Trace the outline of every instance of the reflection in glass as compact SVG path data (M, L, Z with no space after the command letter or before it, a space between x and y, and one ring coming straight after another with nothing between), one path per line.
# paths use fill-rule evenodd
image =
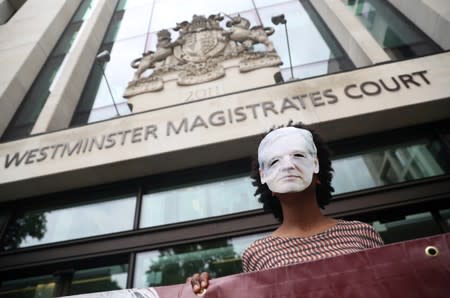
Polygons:
M446 133L448 134L443 134L442 137L448 148L450 148L450 133Z
M72 281L68 295L73 295L116 290L125 289L126 287L128 265L124 264L120 265L97 268L81 270L75 272Z
M444 209L446 210L441 210L439 211L440 215L444 221L446 226L446 232L450 232L450 209Z
M266 236L266 234L258 234L248 236L182 245L170 248L152 251L137 254L136 259L136 266L134 280L134 287L140 288L150 286L159 286L180 283L184 283L187 277L192 275L193 273L206 271L210 273L211 277L219 277L238 273L242 272L241 257L244 250L255 240Z
M11 249L73 239L111 233L128 230L132 230L135 206L135 197L121 197L120 199L81 205L69 206L59 209L54 209L36 210L28 212L17 218L8 226L6 233L3 239L3 249Z
M258 9L258 13L261 18L261 22L266 26L274 26L276 31L270 38L273 42L278 53L282 59L283 63L282 74L285 81L291 79L285 30L282 25L275 26L271 23L271 18L275 15L284 14L286 18L290 44L294 74L294 78L300 79L340 71L354 67L345 54L338 45L338 43L330 33L317 13L308 1L290 1L281 4Z
M448 173L449 167L449 163L448 158L442 156L442 144L436 141L424 139L414 143L402 144L369 152L351 156L333 159L333 167L335 171L333 179L333 186L335 189L335 193L343 193L373 187L430 177Z
M65 32L58 43L53 51L52 56L56 56L65 55L68 53L77 37L81 27L83 23L81 22L75 22L77 23L72 23L68 25Z
M381 0L354 0L352 1L344 1L352 11L380 45L393 59L397 59L420 56L441 51L437 46L402 15L398 12L387 1Z
M193 0L189 1L179 0L156 0L150 27L150 32L160 31L158 30L173 28L178 23L184 21L191 21L193 14L208 16L212 14L222 13L231 14L255 9L251 0L212 1L204 0Z
M409 240L434 235L441 233L439 227L433 218L432 214L429 212L408 215L400 219L380 222L379 220L372 223L374 227L380 234L385 244Z
M200 0L185 1L179 0L142 0L140 1L120 1L103 41L100 51L107 50L111 53L111 61L104 65L106 76L113 90L114 99L118 105L121 115L130 113L126 101L122 96L128 84L132 80L134 71L130 66L130 62L139 57L145 52L156 50L156 33L162 29L168 29L171 34L172 41L176 40L180 32L173 30L177 23L184 21L191 21L194 14L207 16L220 13L225 17L220 26L224 27L230 16L240 15L250 20L252 26L260 25L273 27L270 17L283 12L288 20L289 32L291 39L291 49L293 54L294 72L296 78L304 78L349 69L354 67L308 1L271 1L232 0L223 2ZM92 69L84 90L72 119L71 127L115 117L117 116L111 104L111 98L96 64ZM282 26L277 27L274 34L269 37L274 43L277 50L284 63L281 72L285 80L291 79L285 32ZM253 51L265 50L263 44L255 44ZM145 77L150 74L151 70L144 73Z
M151 7L153 4L154 0L119 0L119 2L116 10L122 10L135 7Z
M106 33L101 47L99 52L106 50L110 52L111 60L108 62L104 61L94 63L84 89L72 118L70 126L72 127L117 117L116 107L119 112L120 116L129 114L131 112L126 100L122 96L127 85L133 76L134 70L130 65L131 61L143 53L147 37L148 17L152 3L147 1L142 1L141 5L131 6L131 10L137 13L146 15L145 19L141 16L137 19L143 22L136 22L136 16L129 16L128 10L122 10L120 5L114 14L110 25ZM121 5L127 7L126 2L121 2ZM111 88L111 93L107 84L108 82ZM102 72L102 67L104 70L104 75Z
M4 227L6 226L10 216L12 212L12 210L8 208L4 208L0 209L0 231L4 231Z
M54 276L48 275L46 276L42 276L6 281L1 281L0 292L0 298L34 298L38 297L41 298L54 297L54 294L56 286L56 281Z
M253 0L254 4L255 2L256 7L260 8L260 7L276 5L280 3L286 2L290 2L293 0Z
M149 227L192 220L229 214L261 208L261 205L253 195L254 188L249 177L237 177L239 178L224 179L217 181L202 184L190 185L180 188L167 190L144 195L141 216L140 227Z
M148 31L149 22L152 6L150 2L145 5L138 6L134 7L130 7L125 10L123 10L116 12L113 18L113 22L107 36L109 37L104 40L108 42L123 40L141 35L145 35Z

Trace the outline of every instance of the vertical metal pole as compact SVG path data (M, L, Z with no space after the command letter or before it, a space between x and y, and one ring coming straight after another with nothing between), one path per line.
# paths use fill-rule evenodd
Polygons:
M293 79L294 78L292 62L291 55L289 39L288 34L287 26L286 22L284 23L286 36L288 50L290 65L291 75L291 79Z
M113 104L115 108L117 115L118 116L120 116L120 114L117 107L111 90L108 80L104 71L104 69L102 65L99 65L102 71L103 76L105 80L110 94L112 99Z
M135 252L131 252L129 255L129 260L128 273L127 277L126 288L133 288L134 286L134 282L135 278L134 273L135 275L136 259L136 254Z

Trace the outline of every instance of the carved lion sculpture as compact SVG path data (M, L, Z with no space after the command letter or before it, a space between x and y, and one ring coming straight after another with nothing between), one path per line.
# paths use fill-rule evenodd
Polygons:
M241 42L245 46L248 48L257 43L261 43L265 45L269 53L275 50L273 44L268 37L274 33L274 29L270 27L256 26L249 29L250 25L250 21L238 15L237 17L232 17L231 20L226 23L226 26L231 28L230 31L226 32L230 39L237 42Z
M164 29L157 33L158 39L155 52L149 51L143 54L142 57L135 59L131 62L131 66L136 69L133 80L139 80L142 75L147 69L154 68L156 62L165 61L166 57L167 58L173 54L173 48L175 44L171 42L171 35L168 30Z

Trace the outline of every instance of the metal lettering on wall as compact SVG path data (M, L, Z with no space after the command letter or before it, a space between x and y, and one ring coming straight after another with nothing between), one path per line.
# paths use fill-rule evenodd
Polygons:
M427 70L419 71L392 76L388 78L380 78L355 84L349 84L344 87L342 93L338 93L332 88L328 88L286 97L282 99L266 100L251 104L232 107L175 119L169 119L162 123L152 123L84 138L32 148L26 150L6 153L3 166L5 170L14 167L25 166L50 160L65 159L80 155L84 155L96 151L107 150L119 146L123 147L131 144L145 142L157 142L160 136L175 137L181 134L188 134L203 129L208 129L246 121L251 119L256 120L286 113L288 111L294 111L307 110L309 106L315 109L328 105L335 105L342 101L349 101L362 100L388 93L397 92L408 89L420 88L431 84Z

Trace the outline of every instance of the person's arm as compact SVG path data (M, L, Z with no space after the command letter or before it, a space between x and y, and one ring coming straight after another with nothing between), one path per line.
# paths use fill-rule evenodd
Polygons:
M191 283L192 289L195 294L200 295L204 293L208 287L209 285L209 274L208 272L204 272L202 273L196 273L187 279L187 281ZM242 258L243 272L248 272L254 270L249 270L249 265L250 267L249 260L250 256L252 255L250 247L243 252Z

